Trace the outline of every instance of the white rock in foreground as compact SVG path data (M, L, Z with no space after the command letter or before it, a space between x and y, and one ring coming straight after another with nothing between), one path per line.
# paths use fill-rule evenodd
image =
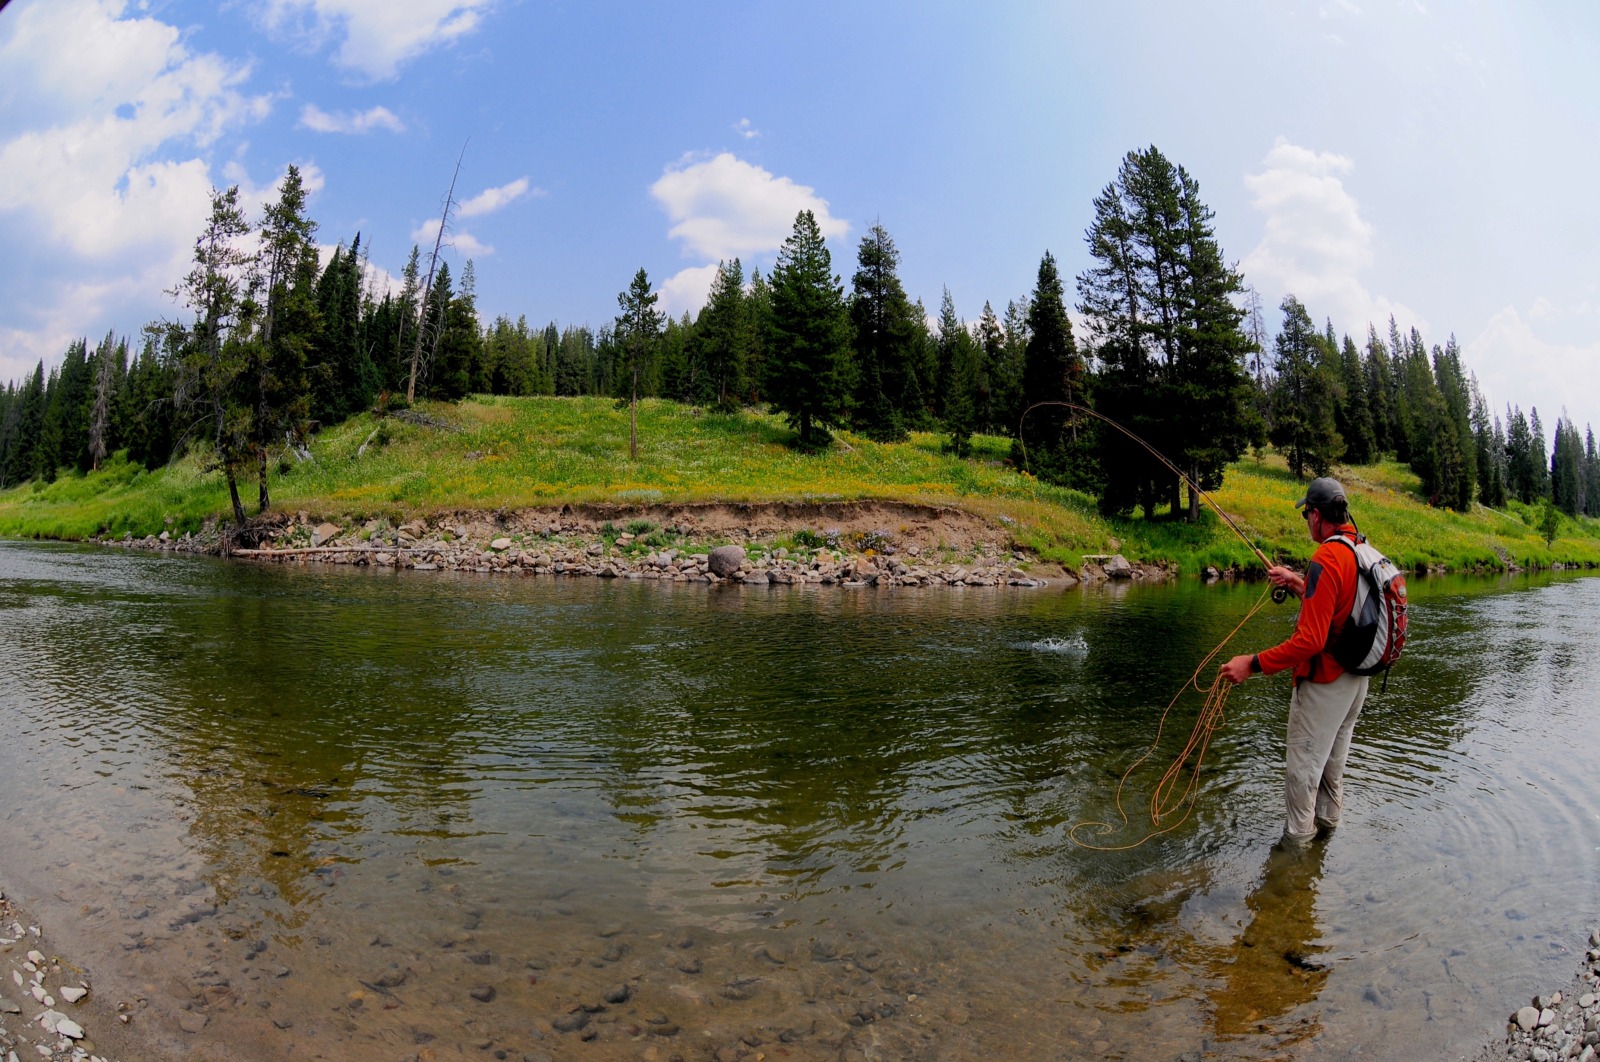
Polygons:
M85 1031L76 1022L62 1016L57 1022L55 1031L60 1035L75 1039L82 1039Z
M87 994L87 990L79 987L62 987L58 994L68 1003L76 1003Z

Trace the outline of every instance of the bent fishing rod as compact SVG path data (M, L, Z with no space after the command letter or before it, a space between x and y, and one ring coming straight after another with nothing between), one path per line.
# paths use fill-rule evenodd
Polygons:
M1192 478L1144 439L1114 420L1090 408L1062 400L1049 400L1035 403L1026 408L1019 419L1017 440L1022 452L1025 471L1028 459L1026 445L1022 438L1022 427L1028 415L1036 409L1044 407L1061 407L1093 417L1119 432L1138 445L1163 466L1174 474L1210 506L1255 555L1266 569L1273 568L1273 563L1266 555L1245 533L1228 513ZM1272 594L1274 602L1281 603L1288 597L1284 587L1275 587Z

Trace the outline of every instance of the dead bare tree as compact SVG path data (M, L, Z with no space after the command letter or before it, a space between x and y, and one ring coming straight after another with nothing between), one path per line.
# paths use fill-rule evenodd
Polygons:
M89 446L93 469L97 471L107 455L108 446L107 439L110 427L111 402L115 381L112 360L117 350L113 335L108 333L98 352L94 395L91 412Z
M434 278L445 233L448 227L452 208L456 205L453 196L466 146L464 142L444 203L434 246L431 253L427 278L423 286L418 328L414 339L407 393L407 404L414 404L417 377L422 359L423 337L429 312Z

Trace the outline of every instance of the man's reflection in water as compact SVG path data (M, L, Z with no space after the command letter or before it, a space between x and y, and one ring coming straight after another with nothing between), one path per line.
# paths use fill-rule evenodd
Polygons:
M1315 943L1320 936L1313 907L1327 845L1322 837L1307 844L1282 841L1272 847L1264 866L1261 881L1245 900L1253 918L1213 971L1218 986L1210 992L1217 1035L1225 1036L1266 1031L1286 1032L1291 1030L1273 1028L1271 1020L1315 999L1327 980L1327 969L1315 957L1327 949ZM1321 1023L1313 1019L1295 1028L1296 1040L1316 1033Z

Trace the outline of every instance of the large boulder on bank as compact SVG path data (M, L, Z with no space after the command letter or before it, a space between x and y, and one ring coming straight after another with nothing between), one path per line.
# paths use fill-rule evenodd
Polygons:
M740 570L746 558L745 550L739 545L724 545L711 550L708 556L707 565L710 571L719 577L725 578Z
M1109 577L1115 579L1131 579L1134 573L1132 565L1121 553L1113 555L1105 564L1104 569Z
M321 546L337 537L343 531L340 526L331 522L325 522L312 531L311 542L314 547Z

